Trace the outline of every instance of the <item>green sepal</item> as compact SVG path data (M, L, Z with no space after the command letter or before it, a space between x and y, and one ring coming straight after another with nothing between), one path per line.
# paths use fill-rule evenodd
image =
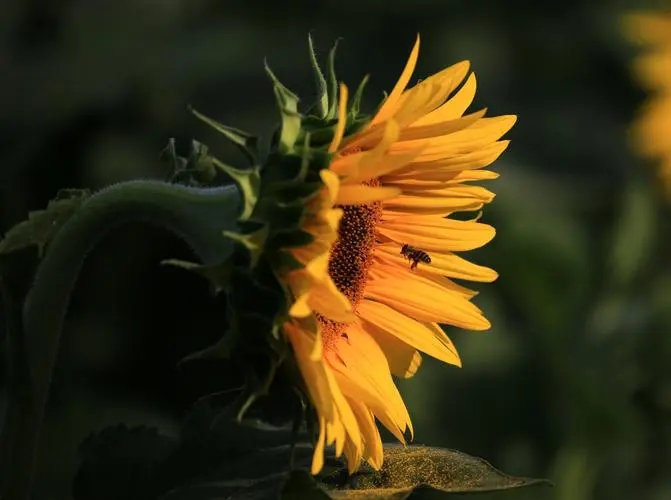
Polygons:
M199 119L209 125L237 145L249 159L251 165L257 165L259 160L258 145L258 138L237 128L226 126L206 116L189 106L189 110Z
M217 265L207 265L176 259L166 259L160 262L164 265L169 265L192 271L206 278L212 286L215 294L219 293L223 290L227 289L230 281L231 267L228 263L224 263Z
M305 209L304 204L319 193L323 187L323 183L315 182L305 182L300 184L294 183L288 184L282 187L275 192L273 198L278 207L289 207L298 205Z
M359 114L364 89L369 79L369 75L365 75L356 90L352 98L349 115L351 119L355 120Z
M306 267L294 257L291 253L283 251L278 251L271 261L271 265L275 268L284 272L290 272L302 269Z
M262 173L263 181L263 195L269 192L274 192L278 185L289 183L295 184L305 181L310 165L305 165L302 154L294 153L287 155L282 155L272 151L269 155Z
M345 138L355 134L358 132L366 125L371 121L371 116L365 116L360 118L354 119L347 123L344 136Z
M241 170L235 168L227 165L215 158L213 158L214 165L223 171L235 181L242 195L243 201L243 210L238 220L247 220L252 213L255 205L257 201L261 185L261 178L259 169L256 166L249 169Z
M222 235L239 243L248 251L250 261L249 266L252 268L256 267L260 258L264 251L264 247L269 233L269 226L264 223L258 230L248 233L238 233L230 231L224 231Z
M282 315L287 308L285 293L281 285L265 260L253 270L238 267L234 267L231 279L231 292L228 297L229 306L236 316L234 328L244 331L247 336L263 336L264 331L270 331L277 315ZM254 324L252 329L249 325L242 325L245 317ZM269 325L261 328L258 316ZM255 340L254 345L258 345Z
M309 135L309 143L311 154L326 152L324 150L329 146L333 138L337 124L337 119L321 120L313 116L304 117L300 139ZM348 114L344 137L350 136L356 133L366 124L370 122L372 116L364 115L360 115L358 105L355 113L353 105Z
M218 341L202 350L191 353L178 361L178 366L188 362L205 359L231 359L233 353L236 345L235 336L232 331L228 330Z
M325 118L330 119L337 118L338 102L338 83L335 71L335 57L338 44L341 39L338 37L329 53L327 63L327 78L329 83L331 100L327 114Z
M278 368L283 359L269 359L268 366L263 374L258 374L251 371L248 375L245 391L245 398L238 410L236 417L237 422L242 422L246 413L255 401L262 397L267 395L274 379Z
M308 42L310 57L310 61L314 74L316 87L317 85L318 99L317 104L321 118L325 118L328 112L329 106L329 98L326 80L317 60L316 54L311 34L308 34Z
M280 109L281 119L281 125L280 134L278 142L278 148L280 152L285 154L291 152L298 137L301 129L301 121L302 117L298 110L298 97L283 85L272 71L266 61L265 69L273 83L274 91Z
M279 232L294 230L300 228L300 224L305 210L303 204L298 204L280 206L275 203L269 203L267 209L258 214L258 221L264 220L268 225L269 229L268 239L272 239L273 235ZM266 242L266 252L268 249L268 245Z
M292 231L279 232L270 237L268 243L268 247L276 249L280 249L299 248L311 244L314 240L314 236L311 234L300 229Z

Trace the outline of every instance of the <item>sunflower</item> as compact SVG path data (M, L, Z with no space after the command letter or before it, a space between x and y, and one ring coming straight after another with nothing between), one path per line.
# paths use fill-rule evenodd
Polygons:
M376 469L382 466L383 450L376 419L403 443L413 432L411 419L391 375L407 379L415 374L421 363L421 352L455 366L462 365L454 345L439 325L449 325L471 330L489 330L490 323L470 300L477 294L452 280L491 282L497 278L496 272L463 259L456 253L479 248L495 237L494 227L477 221L450 217L460 211L478 211L495 197L491 191L468 182L495 179L499 174L482 169L498 159L510 141L499 140L516 122L516 116L484 117L485 110L463 115L475 96L476 79L467 62L459 62L407 89L419 55L419 36L400 78L372 118L368 118L354 133L348 134L348 87L339 84L337 118L328 150L330 161L318 172L323 186L307 203L300 229L312 236L310 243L285 250L301 265L279 274L279 278L289 289L293 301L282 330L291 347L309 398L316 410L319 432L312 464L313 475L322 470L324 447L334 444L337 456L344 452L351 473L365 460Z
M665 12L632 14L625 17L625 32L632 41L650 48L649 52L638 57L634 65L634 73L644 88L651 92L648 103L644 106L632 129L633 146L640 155L660 161L658 173L667 195L671 197L671 10Z

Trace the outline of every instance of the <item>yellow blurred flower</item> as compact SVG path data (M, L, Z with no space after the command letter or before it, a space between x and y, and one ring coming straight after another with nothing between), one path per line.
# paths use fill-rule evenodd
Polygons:
M375 468L382 466L383 452L376 419L404 443L406 431L413 432L410 417L391 375L405 378L415 374L421 362L420 351L448 363L461 366L457 350L438 324L485 331L491 324L470 300L477 294L453 282L454 278L486 283L496 279L496 272L463 259L455 253L482 247L494 237L495 229L476 220L464 221L448 217L459 211L478 211L495 197L491 191L468 182L495 179L499 174L482 169L496 160L510 142L499 140L515 123L516 116L485 118L485 110L463 115L475 96L476 82L467 62L458 63L407 89L419 54L419 37L397 84L370 121L346 138L348 89L340 84L337 125L329 149L333 159L319 174L325 187L310 200L300 228L315 237L311 243L288 250L302 266L280 274L294 299L282 329L292 347L308 393L318 415L319 435L312 466L313 474L322 470L324 447L334 443L337 455L345 454L350 472L358 468L362 459Z
M659 174L667 194L671 197L671 9L665 12L639 13L625 16L625 32L629 39L645 47L647 51L638 57L634 64L634 73L643 87L650 92L649 100L643 108L632 129L633 146L639 154L659 161Z

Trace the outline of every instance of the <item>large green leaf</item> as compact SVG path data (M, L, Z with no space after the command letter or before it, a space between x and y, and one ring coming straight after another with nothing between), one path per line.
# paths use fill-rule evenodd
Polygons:
M551 484L548 480L510 476L496 469L484 460L453 450L430 447L389 445L385 449L385 464L379 472L365 466L353 476L348 476L344 463L330 455L323 473L311 480L306 468L298 469L290 473L287 468L290 451L290 446L276 447L249 454L234 461L227 461L213 472L168 493L162 500L213 500L217 498L226 498L230 500L269 500L279 498L289 500L302 498L321 499L365 499L378 500L416 498L441 498L453 494L493 492L518 488ZM312 449L307 443L296 446L294 458L297 466L308 467L312 456Z

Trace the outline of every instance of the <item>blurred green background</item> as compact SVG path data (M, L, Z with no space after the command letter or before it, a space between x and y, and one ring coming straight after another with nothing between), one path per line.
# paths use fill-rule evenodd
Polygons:
M157 158L171 136L183 144L196 137L228 163L243 164L232 148L187 112L188 103L220 121L263 135L267 140L278 120L271 86L263 70L264 57L284 83L310 103L314 96L307 50L307 33L311 31L322 56L342 36L337 65L339 76L353 88L366 73L372 74L366 97L370 110L394 83L419 31L423 39L416 79L468 58L479 79L475 110L487 105L490 115L518 114L510 148L494 166L502 178L487 185L498 194L482 219L498 227L496 240L470 258L497 269L501 277L476 299L494 325L489 333L449 332L462 353L463 370L427 360L416 378L400 384L415 422L417 443L449 447L485 458L511 474L550 477L556 488L497 494L491 498L578 500L671 499L671 273L666 208L651 166L635 158L627 148L627 127L645 98L628 71L635 52L621 37L619 19L626 10L647 7L642 2L570 0L562 2L421 0L402 2L375 0L232 2L209 0L65 0L58 2L24 1L0 2L0 231L4 231L52 198L60 187L94 188L133 178L165 178L170 170ZM119 422L151 424L174 431L184 410L203 392L203 380L214 387L231 374L206 369L176 370L176 360L211 341L202 332L220 326L221 302L210 298L205 282L187 273L158 265L161 258L191 258L189 250L171 236L137 225L116 232L89 256L68 315L44 436L36 498L65 499L77 464L76 446L90 432Z

